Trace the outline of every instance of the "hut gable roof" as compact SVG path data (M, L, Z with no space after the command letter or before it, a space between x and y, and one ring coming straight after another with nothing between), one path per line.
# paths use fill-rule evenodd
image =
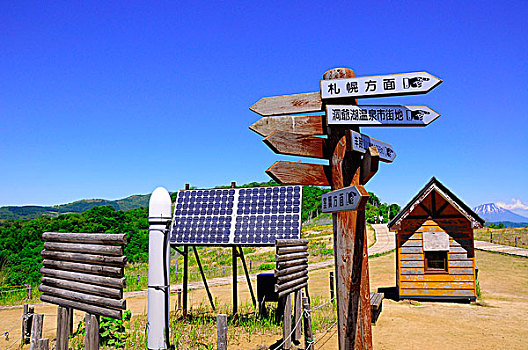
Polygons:
M471 223L473 228L481 228L485 220L481 218L470 208L438 180L434 176L419 192L396 216L389 224L389 229L391 230L400 228L401 222L423 202L425 198L427 198L432 191L434 191L441 196L454 208Z

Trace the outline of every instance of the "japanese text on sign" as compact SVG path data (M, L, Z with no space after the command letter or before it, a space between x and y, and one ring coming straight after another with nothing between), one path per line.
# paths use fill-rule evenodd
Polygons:
M431 109L425 106L349 106L327 105L327 121L329 125L334 124L347 124L377 126L387 126L408 125L425 126L440 116L440 115Z
M363 197L356 186L349 187L326 193L322 195L322 210L324 213L329 212L345 211L354 210L358 209L358 206L362 197Z
M364 77L330 80L321 80L321 97L324 99L346 97L364 97L386 95L401 95L426 93L443 81L425 72L410 73Z
M379 154L380 160L387 162L392 162L396 156L396 153L390 144L371 138L369 136L353 131L349 131L351 136L351 144L352 150L364 153L368 150L369 147L374 146L377 148Z

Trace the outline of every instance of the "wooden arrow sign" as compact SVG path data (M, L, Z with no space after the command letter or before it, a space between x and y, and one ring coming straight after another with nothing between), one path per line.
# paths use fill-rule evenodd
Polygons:
M346 211L360 210L364 208L368 200L369 195L362 185L355 185L326 193L322 195L322 212L324 213Z
M293 114L313 112L322 111L322 104L321 97L319 92L314 92L312 93L308 93L289 95L262 98L249 108L251 110L263 116L269 116L289 114Z
M372 146L376 147L379 155L379 159L384 162L390 163L396 158L396 153L391 145L389 144L351 130L347 130L346 137L347 135L347 141L346 143L348 151L354 151L364 153Z
M275 153L310 157L321 158L325 158L325 138L317 137L286 132L280 130L276 130L263 140Z
M425 126L429 124L441 115L426 106L411 105L403 106L385 106L363 105L359 106L353 105L348 106L334 105L327 105L326 109L327 121L327 125L349 125L372 126Z
M329 186L328 178L326 174L330 174L330 170L328 166L317 164L302 163L283 161L278 161L265 171L269 176L279 184L293 184L306 185Z
M279 130L305 135L322 135L326 134L326 129L324 126L324 115L313 115L311 116L288 116L266 117L261 118L249 127L253 131L265 137L266 137L274 131Z
M423 94L428 92L440 84L442 80L426 72L414 72L408 73L387 75L360 77L343 79L325 80L321 80L321 93L322 99L340 98L347 97L372 97Z

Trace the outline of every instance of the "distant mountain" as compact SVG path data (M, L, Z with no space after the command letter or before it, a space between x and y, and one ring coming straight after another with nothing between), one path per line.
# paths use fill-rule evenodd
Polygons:
M128 210L143 207L148 207L148 202L151 194L145 195L134 195L118 200L93 199L76 201L71 203L53 206L8 206L0 207L0 219L30 219L45 215L55 217L61 214L70 213L78 213L83 212L97 206L104 206L109 205L113 207L117 210Z
M501 222L506 224L506 222L515 223L526 223L528 226L528 218L514 213L509 210L500 207L493 203L489 203L478 206L473 209L480 217L486 220L486 222L493 223L499 223Z

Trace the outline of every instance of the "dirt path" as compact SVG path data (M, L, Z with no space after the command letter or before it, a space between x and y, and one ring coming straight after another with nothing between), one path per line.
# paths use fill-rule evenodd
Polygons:
M504 253L506 254L519 256L528 257L528 249L508 246L482 241L475 240L475 249L487 251Z
M527 349L528 325L525 318L528 313L528 259L524 258L477 251L476 256L479 267L479 279L483 297L479 300L481 305L428 302L416 302L383 300L383 310L377 323L373 328L374 349ZM369 264L371 280L371 290L375 291L379 287L390 287L395 285L395 253L379 257L371 258ZM333 266L310 270L310 292L312 296L319 296L325 300L329 298L328 285L328 275ZM251 339L240 339L240 343L231 346L232 349L258 349L260 345L271 345L281 338L280 334L270 334L262 335L254 334ZM35 312L45 314L44 336L53 339L55 335L56 321L56 306L42 303L35 305ZM213 295L220 303L231 304L230 277L220 279L211 289ZM9 329L20 317L22 311L21 307L0 310L0 332ZM318 349L337 349L337 337L335 327L321 337L321 329L316 333ZM147 312L147 295L127 296L127 306L135 315ZM196 307L200 304L207 305L207 298L199 283L195 283L190 294L189 305ZM11 333L9 342L0 337L0 349L5 349L20 336L20 322ZM250 299L246 283L242 282L238 285L241 303L248 303ZM84 316L82 312L75 312L75 325ZM170 300L172 310L177 297L172 293Z

